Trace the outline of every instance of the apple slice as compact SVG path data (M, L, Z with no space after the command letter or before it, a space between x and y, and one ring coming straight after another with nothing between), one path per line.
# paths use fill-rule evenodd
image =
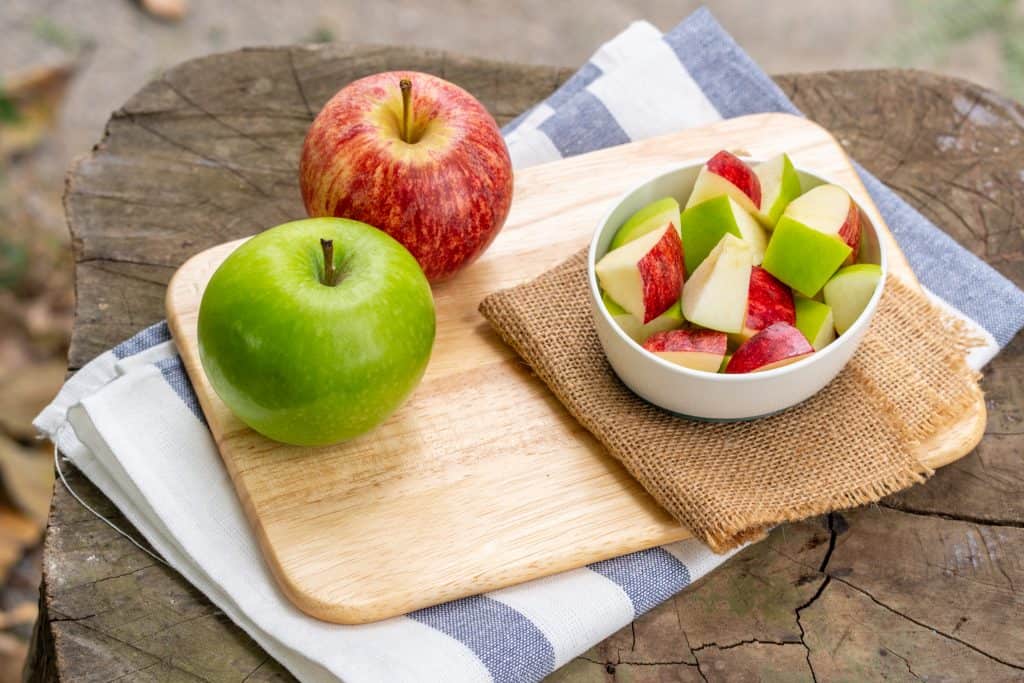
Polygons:
M680 226L680 207L678 201L670 196L651 203L634 213L619 229L611 242L609 250L614 250L652 231L671 223L678 230Z
M807 339L815 351L819 351L833 341L836 338L832 308L828 305L814 300L801 297L797 297L795 301L795 325Z
M761 189L761 200L759 210L755 215L767 228L772 229L777 223L782 214L789 204L801 194L801 183L798 175L788 155L783 153L754 167L754 171L759 180Z
M724 373L726 368L731 360L733 354L727 353L723 358L718 371L720 373Z
M753 248L753 264L761 264L767 244L767 237L762 226L732 198L726 195L722 195L689 207L682 213L680 221L686 272L693 273L726 233L742 238Z
M833 235L827 235L790 218L784 214L774 229L762 262L763 267L782 282L808 298L813 298L836 271L847 259L852 252L849 246Z
M826 184L811 189L788 204L783 215L825 234L835 235L851 248L851 259L856 257L860 241L860 212L850 196L842 187Z
M842 268L824 287L824 300L832 309L836 332L841 335L852 326L863 311L877 288L882 274L881 267L876 264L857 264Z
M602 289L623 308L634 316L643 324L647 324L668 310L679 298L684 278L682 249L679 234L673 226L666 225L606 254L596 265L595 270Z
M690 196L686 204L686 209L709 199L724 195L729 196L742 206L744 210L753 213L758 210L761 200L760 182L750 166L734 155L723 150L711 158L699 172Z
M802 333L795 327L785 322L777 322L767 327L747 341L736 350L725 370L726 373L735 374L764 371L790 364L814 353L814 349Z
M794 307L794 298L790 289L761 267L753 266L750 277L747 311L743 328L735 337L734 342L742 343L763 329L776 322L794 323L796 319Z
M684 316L687 320L703 327L728 333L741 332L746 313L749 283L753 257L753 251L747 243L732 234L726 234L684 285L682 299L682 308Z
M657 333L681 327L684 321L679 300L673 304L669 309L647 324L643 324L635 317L616 303L606 292L602 292L602 299L605 306L612 318L627 335L640 345L651 336Z
M668 361L692 369L715 373L720 368L726 353L727 339L724 333L705 329L693 328L686 328L657 333L644 342L643 348Z

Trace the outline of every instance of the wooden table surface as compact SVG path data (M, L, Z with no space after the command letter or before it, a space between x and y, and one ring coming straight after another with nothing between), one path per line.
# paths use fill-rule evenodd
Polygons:
M1024 680L1024 339L1019 337L984 372L989 415L987 435L973 454L938 472L930 482L873 506L778 528L768 540L744 551L712 575L646 615L551 676L552 681L849 680ZM76 261L77 310L69 361L71 370L163 315L164 286L178 265L197 251L303 214L294 171L305 130L316 111L346 81L375 71L407 67L437 73L474 92L502 124L558 87L570 70L516 65L416 49L333 45L249 50L191 60L149 84L112 116L104 140L70 170L66 205ZM1024 277L1024 107L968 82L913 71L862 71L778 76L779 84L809 116L834 132L851 154L940 226L1021 286ZM77 504L58 482L46 536L40 617L28 671L31 680L266 681L292 678L182 578L144 555ZM75 471L68 479L90 504L127 527L118 510Z

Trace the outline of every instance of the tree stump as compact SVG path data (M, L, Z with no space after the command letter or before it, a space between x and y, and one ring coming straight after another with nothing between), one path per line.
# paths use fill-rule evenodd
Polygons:
M973 454L939 472L932 481L874 506L779 528L768 539L552 675L554 681L755 680L773 675L789 680L941 679L1024 680L1024 459L1024 342L1019 337L984 373L990 415L987 436ZM299 150L310 119L335 91L352 79L385 69L412 68L438 74L474 92L502 124L547 95L571 73L565 69L507 64L427 50L336 45L243 50L189 61L149 84L112 116L103 140L68 175L66 205L76 264L77 310L69 361L71 370L162 316L165 285L177 266L195 252L304 214L295 178ZM918 72L868 71L782 76L778 82L809 116L834 132L850 153L951 234L1016 282L1024 285L1024 236L1015 217L1024 211L1024 107L970 83ZM46 536L40 620L27 673L31 680L292 680L289 675L180 576L148 558L77 504L58 482ZM117 509L75 471L69 481L100 512L128 527Z

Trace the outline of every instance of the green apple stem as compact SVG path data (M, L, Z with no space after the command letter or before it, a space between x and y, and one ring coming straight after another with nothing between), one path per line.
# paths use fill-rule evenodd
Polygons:
M336 276L333 257L334 255L333 240L330 240L321 238L320 243L322 248L324 260L324 270L322 284L332 287L336 285Z
M410 79L401 79L400 83L400 87L402 95L402 118L401 139L407 143L411 143L410 125L411 111L411 91L412 85Z

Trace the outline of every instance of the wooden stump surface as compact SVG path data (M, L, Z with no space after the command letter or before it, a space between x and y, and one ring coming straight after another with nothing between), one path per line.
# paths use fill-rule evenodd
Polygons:
M1024 680L1024 341L1020 337L984 371L989 414L987 435L973 454L938 472L932 481L867 508L782 527L705 579L553 674L553 681L870 680ZM506 64L428 50L334 45L246 50L189 61L149 84L112 116L104 139L68 173L66 205L76 264L77 308L69 364L72 369L162 316L165 285L177 266L197 251L303 214L295 176L303 135L315 112L346 81L384 69L413 68L438 74L474 92L502 124L548 94L571 73L564 69ZM777 81L810 117L833 131L852 155L953 236L1017 283L1024 286L1024 107L967 82L911 71L862 71L781 76ZM292 680L288 674L182 578L137 550L76 503L58 482L46 537L40 619L28 672L31 680L251 681ZM90 504L121 525L129 526L117 509L77 472L68 479Z

